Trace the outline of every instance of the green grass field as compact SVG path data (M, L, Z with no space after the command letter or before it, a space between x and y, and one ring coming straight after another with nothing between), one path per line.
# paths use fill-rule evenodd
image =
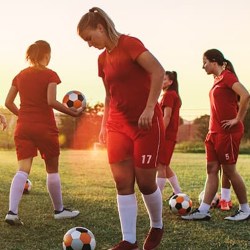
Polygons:
M8 199L10 183L16 170L16 160L14 151L0 151L1 158L0 167L0 217L0 249L7 250L62 250L62 239L67 230L76 226L83 226L88 228L94 233L97 243L96 250L106 250L121 239L120 227L116 205L116 194L105 151L61 151L60 169L64 202L66 207L79 209L81 214L75 219L57 221L53 219L53 210L49 196L46 189L46 175L43 162L39 157L35 158L32 171L29 178L33 185L30 194L23 196L18 213L25 224L23 227L11 227L3 221L8 208ZM223 218L233 212L221 212L217 209L211 210L212 218L209 222L182 221L179 217L171 213L165 200L172 193L168 185L164 191L164 217L165 233L161 245L157 250L179 249L250 249L250 221L238 222L223 221ZM198 195L202 191L205 179L205 154L194 154L174 153L172 165L179 178L183 191L189 195L193 201L194 207L198 207ZM139 192L137 190L137 195L139 206L138 212L137 235L140 248L149 228L149 220ZM241 154L238 161L238 168L246 182L249 191L250 185L250 156ZM233 191L233 211L238 207Z

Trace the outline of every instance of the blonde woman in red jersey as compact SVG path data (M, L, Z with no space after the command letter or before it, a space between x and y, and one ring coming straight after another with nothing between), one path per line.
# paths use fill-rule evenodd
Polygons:
M209 94L210 100L210 108L211 112L209 126L209 131L205 141L207 164L207 176L204 199L198 209L194 210L191 214L181 217L186 220L208 220L212 217L209 213L210 204L218 189L219 177L219 170L222 168L223 173L229 180L239 201L239 208L234 215L226 217L225 220L236 221L242 221L250 218L250 210L247 198L246 188L242 178L236 169L236 164L238 156L240 143L244 130L243 121L247 111L249 103L250 95L243 85L239 82L232 65L230 61L226 60L221 52L216 49L212 49L205 52L203 56L203 67L207 73L215 75L214 84Z
M133 37L121 34L116 31L114 24L105 12L99 8L94 7L82 17L77 27L79 36L91 46L104 51L100 55L98 61L99 76L102 78L106 91L105 108L100 135L100 141L107 144L109 162L117 190L117 201L122 233L122 241L110 249L115 250L133 250L138 249L136 236L137 203L134 186L136 181L140 190L150 218L150 230L143 244L143 249L147 250L154 249L159 245L163 234L162 209L162 201L161 192L156 183L156 167L158 163L159 150L161 143L164 139L163 122L161 111L157 101L160 94L164 75L164 69L149 51L144 46L141 41Z
M165 140L164 153L162 153L163 158L162 160L162 164L159 165L158 170L157 183L162 192L167 180L171 186L173 193L170 197L174 194L181 193L181 189L179 184L178 179L175 173L170 166L171 159L173 154L177 138L177 134L179 125L179 112L181 105L181 100L179 95L177 73L174 71L166 71L165 74L163 84L163 95L160 104L163 113L163 117L165 132Z
M33 159L37 154L38 149L45 162L47 175L47 188L54 207L54 219L72 218L78 215L80 211L73 211L64 208L62 198L60 177L58 171L58 162L60 151L58 137L58 132L53 111L53 108L66 114L76 117L81 115L82 110L74 111L66 107L61 103L56 100L56 94L57 86L61 81L56 72L46 67L50 63L51 51L50 45L46 41L40 40L28 47L26 54L26 59L30 62L30 67L23 69L13 80L12 85L6 98L5 105L12 113L18 116L14 137L19 168L12 181L10 189L9 202L9 211L5 218L6 222L11 225L23 225L23 222L19 219L18 212L18 208L23 192L24 186L31 169ZM14 102L18 93L20 100L20 108L17 107Z
M7 126L7 124L6 119L4 115L0 114L0 124L2 125L2 129L5 130Z

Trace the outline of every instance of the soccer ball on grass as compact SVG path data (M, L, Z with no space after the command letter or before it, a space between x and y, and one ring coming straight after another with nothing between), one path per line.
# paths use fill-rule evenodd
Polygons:
M180 193L172 196L169 201L169 206L171 211L175 214L180 215L184 215L188 214L191 210L192 206L192 201L187 194L181 193Z
M32 182L28 179L27 179L25 184L24 187L23 193L26 194L28 194L30 191L32 186Z
M94 250L96 246L96 241L94 236L92 232L88 229L84 227L74 227L67 231L63 238L63 249L66 250Z

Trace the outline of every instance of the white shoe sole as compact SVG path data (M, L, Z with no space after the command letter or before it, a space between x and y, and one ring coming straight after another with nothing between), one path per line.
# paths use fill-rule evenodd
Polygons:
M9 224L9 225L16 226L20 226L25 224L19 219L17 218L14 219L8 218L8 214L5 219L5 222Z
M64 215L60 213L59 214L55 214L54 217L56 219L67 219L74 218L80 214L80 212L78 211L72 211L69 215L69 213Z

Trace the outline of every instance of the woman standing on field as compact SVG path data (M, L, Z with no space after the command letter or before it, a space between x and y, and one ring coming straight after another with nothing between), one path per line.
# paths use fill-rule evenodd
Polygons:
M100 141L107 144L109 161L114 180L116 184L118 208L123 239L115 246L110 249L115 250L133 250L138 249L136 238L137 203L134 186L136 181L142 194L143 199L150 218L150 230L144 242L143 249L148 250L155 249L160 243L163 233L162 210L162 201L161 192L156 183L156 169L158 162L158 154L161 142L164 140L163 133L163 123L161 111L157 101L160 94L164 73L164 69L154 57L144 46L141 41L136 38L121 34L116 31L114 24L105 12L99 8L94 7L82 17L77 27L78 33L83 40L87 42L90 47L92 46L98 49L105 49L100 55L98 61L99 76L102 78L106 91L105 108L100 135Z
M181 105L181 100L179 95L177 73L174 71L166 71L165 74L162 88L164 93L162 98L160 104L163 114L163 119L165 131L165 140L164 153L164 157L161 163L158 168L157 185L158 183L159 188L163 191L166 181L166 180L170 183L173 193L170 197L174 194L181 193L181 189L179 184L178 179L175 173L170 166L171 159L173 154L176 142L178 129L179 125L179 112Z
M238 156L240 143L244 131L243 121L247 111L250 97L249 93L245 88L238 80L231 62L225 59L222 53L216 49L212 49L205 52L203 56L203 67L207 73L215 75L214 83L209 93L211 116L210 114L209 131L205 141L207 164L207 176L204 199L199 208L195 210L190 214L186 216L181 217L186 220L207 220L211 218L209 212L210 204L218 189L219 178L218 174L221 167L224 174L231 183L239 202L239 209L234 215L226 217L225 220L236 221L242 221L250 218L250 210L247 198L246 188L243 180L236 169L236 164Z
M23 69L13 80L12 85L8 93L5 103L6 107L14 114L18 116L14 137L19 168L12 181L10 189L9 202L9 211L5 218L6 222L11 225L24 225L18 216L18 208L23 192L24 186L31 169L33 159L37 154L38 149L45 162L47 174L47 186L54 208L54 219L72 218L78 215L80 211L72 211L64 208L62 198L60 177L58 171L58 162L60 151L59 152L58 130L56 125L53 108L66 114L76 117L81 115L82 110L74 111L66 107L61 103L56 100L56 93L57 85L61 82L56 72L47 68L51 57L51 49L49 44L45 41L39 40L28 47L26 54L26 58L30 63L30 67ZM14 102L18 93L20 97L20 108L17 107Z

